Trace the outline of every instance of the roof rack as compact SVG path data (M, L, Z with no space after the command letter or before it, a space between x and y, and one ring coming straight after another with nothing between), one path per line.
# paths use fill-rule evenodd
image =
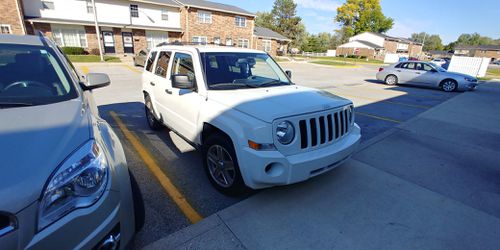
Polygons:
M236 47L233 45L229 45L218 43L210 42L212 43L204 42L185 42L175 41L175 42L168 43L170 42L165 42L159 43L156 47L166 46L170 45L177 46L206 46L211 45L225 47Z

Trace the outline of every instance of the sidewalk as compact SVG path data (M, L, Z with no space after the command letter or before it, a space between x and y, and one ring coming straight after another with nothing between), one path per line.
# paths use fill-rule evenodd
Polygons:
M500 83L485 83L476 91L462 94L379 136L367 141L353 159L338 169L309 181L295 185L269 189L207 218L201 222L177 232L146 247L146 249L359 249L498 249L500 242Z

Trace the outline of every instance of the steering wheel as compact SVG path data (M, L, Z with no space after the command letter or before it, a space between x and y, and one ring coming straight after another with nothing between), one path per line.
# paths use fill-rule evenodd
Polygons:
M40 82L34 81L17 81L6 86L2 91L6 91L14 87L19 86L26 88L31 85L32 86L37 86L52 91L51 87L47 86L47 85Z

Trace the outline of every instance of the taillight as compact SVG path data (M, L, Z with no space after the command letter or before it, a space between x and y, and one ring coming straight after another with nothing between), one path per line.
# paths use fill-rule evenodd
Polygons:
M378 72L379 71L380 72L384 70L384 68L379 68Z

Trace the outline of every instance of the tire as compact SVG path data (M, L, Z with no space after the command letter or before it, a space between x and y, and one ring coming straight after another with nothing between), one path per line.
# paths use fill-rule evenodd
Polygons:
M138 232L142 229L145 223L145 208L144 204L143 197L138 184L135 178L130 170L129 171L130 181L131 185L133 202L134 207L135 227L135 231Z
M163 126L154 113L153 106L150 98L147 94L145 97L145 109L146 119L150 128L153 130L158 130L162 128Z
M456 91L458 87L458 83L455 80L451 79L445 79L447 80L443 80L440 85L442 90L446 92L452 92Z
M232 141L227 136L220 133L216 133L208 137L203 147L203 160L205 171L212 185L219 191L224 194L231 196L236 196L244 193L249 190L245 185L241 175L237 159Z
M397 85L398 83L398 77L395 75L391 75L393 74L389 75L385 78L385 83L388 85Z

